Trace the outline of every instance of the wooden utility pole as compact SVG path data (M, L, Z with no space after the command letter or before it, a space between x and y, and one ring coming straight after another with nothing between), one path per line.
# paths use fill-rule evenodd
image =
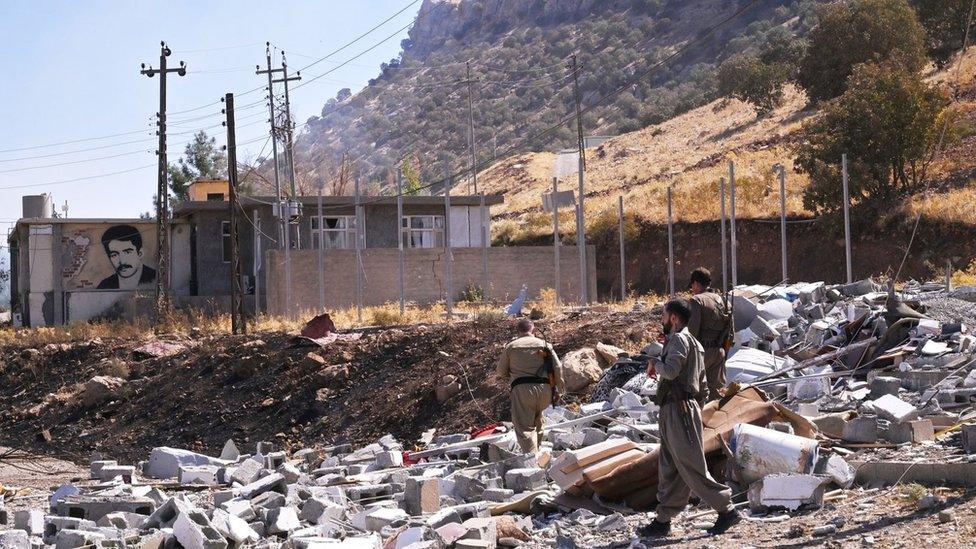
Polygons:
M237 193L238 187L238 179L236 155L236 136L234 112L234 93L227 93L224 98L226 119L225 124L227 131L227 146L229 193L229 215L231 250L231 322L233 334L246 334L246 323L244 299L244 290L242 286L242 268L240 256L238 224L238 218L240 207Z
M157 248L156 252L157 266L155 303L156 325L169 315L170 307L168 265L169 261L168 230L169 207L168 202L168 175L166 111L166 82L168 73L175 73L181 77L186 75L186 64L181 60L178 68L167 68L167 58L172 54L165 42L160 42L161 49L159 70L142 64L140 73L149 77L160 76L158 121L158 145L157 156L158 160L156 213L157 229Z

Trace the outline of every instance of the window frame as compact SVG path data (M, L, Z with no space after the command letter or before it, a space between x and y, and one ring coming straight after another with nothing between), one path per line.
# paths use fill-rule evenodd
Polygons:
M326 247L325 250L355 250L357 247L357 231L356 227L358 220L356 215L323 215L320 217L317 214L309 216L309 229L311 237L310 240L313 250L318 250L323 242L326 233L335 233L344 235L346 245L342 247ZM332 218L339 219L345 221L346 227L342 229L323 228L322 220ZM329 242L333 241L329 238Z
M446 216L438 214L424 214L422 215L403 215L401 219L400 228L400 239L406 249L433 249L445 247L446 237ZM414 219L430 219L432 226L428 227L412 227ZM423 245L424 234L428 232L431 236L432 243L428 246ZM420 234L420 245L414 245L413 234Z

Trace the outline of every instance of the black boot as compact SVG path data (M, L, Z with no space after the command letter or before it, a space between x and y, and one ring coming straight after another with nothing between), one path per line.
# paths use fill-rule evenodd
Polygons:
M649 523L637 529L638 536L642 538L656 538L669 536L670 532L671 522L660 522L655 519Z
M715 523L707 532L711 535L718 535L727 531L742 520L741 515L734 509L727 512L721 513L720 512Z

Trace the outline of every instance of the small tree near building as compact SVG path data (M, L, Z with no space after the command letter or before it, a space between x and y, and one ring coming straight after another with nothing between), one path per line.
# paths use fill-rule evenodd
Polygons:
M227 160L225 152L217 147L215 138L209 136L206 132L202 130L195 134L192 140L185 146L183 158L179 159L177 163L171 163L168 168L169 184L173 199L178 202L188 200L188 186L197 179L216 179L227 178Z
M886 199L919 191L944 130L948 139L952 137L948 95L923 81L918 73L893 59L882 63L859 65L850 77L848 89L842 96L825 105L820 116L802 127L800 143L796 150L796 166L810 176L811 182L804 195L804 204L809 209L820 212L836 210L842 206L841 156L846 153L848 157L849 188L852 200L869 199Z

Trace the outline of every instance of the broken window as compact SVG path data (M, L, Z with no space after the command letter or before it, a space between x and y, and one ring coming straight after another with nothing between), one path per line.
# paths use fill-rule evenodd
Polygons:
M324 242L324 249L355 249L356 243L356 227L357 221L355 216L310 216L312 243L312 249L319 249L320 243Z
M444 246L444 234L445 220L443 215L428 215L426 216L404 216L401 223L403 243L406 248L432 248Z

